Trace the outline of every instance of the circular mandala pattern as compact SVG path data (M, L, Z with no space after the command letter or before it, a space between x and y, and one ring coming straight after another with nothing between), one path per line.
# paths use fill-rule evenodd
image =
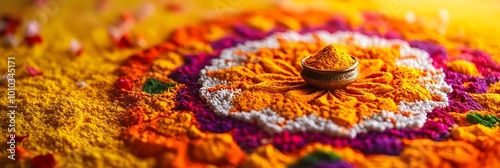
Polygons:
M337 32L332 34L327 32L315 32L303 35L292 32L287 32L274 35L263 40L247 42L236 47L222 50L220 58L212 60L212 65L206 67L202 70L199 82L202 86L200 92L201 96L218 115L228 116L247 122L254 122L269 133L277 133L287 130L293 132L321 132L333 136L341 136L354 137L359 133L371 131L381 131L394 128L398 129L421 127L425 122L427 114L437 107L444 107L448 105L448 100L446 94L451 92L451 87L445 83L443 71L434 69L428 54L420 49L412 48L406 42L399 40L388 40L350 32ZM332 91L320 90L306 84L300 76L300 60L323 44L331 44L351 46L353 53L360 59L361 77L357 82L344 89ZM305 51L296 48L305 48Z
M390 19L377 13L365 13L361 23L349 22L328 13L311 11L304 14L277 10L266 14L246 13L222 20L207 21L202 25L177 29L168 41L130 57L120 69L121 81L130 81L134 87L129 90L117 89L117 97L127 111L122 122L129 128L122 135L139 156L158 157L160 167L194 167L207 165L253 167L305 167L310 166L405 167L420 166L412 164L424 162L428 167L444 167L448 166L477 167L480 159L490 159L487 163L499 163L493 157L499 145L497 112L498 108L500 65L485 51L450 44L451 39L422 24L410 23L404 20ZM317 89L306 84L300 76L301 65L300 60L328 44L341 45L360 61L360 78L346 88L332 91ZM418 32L426 32L432 40L419 40ZM467 161L450 159L454 154L471 160ZM306 158L316 158L322 162L308 163Z

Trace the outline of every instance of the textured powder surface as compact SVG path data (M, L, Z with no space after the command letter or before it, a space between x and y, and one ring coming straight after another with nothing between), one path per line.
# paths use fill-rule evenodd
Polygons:
M348 53L345 48L340 48L336 46L332 45L328 45L320 50L315 54L309 58L305 60L305 65L316 69L327 70L335 70L344 69L348 68L353 65L355 61Z
M187 4L168 2L142 3L125 1L71 2L59 5L61 10L50 17L47 23L40 22L40 34L23 21L18 26L15 20L3 19L1 24L7 23L7 29L0 29L0 36L7 45L0 47L0 53L16 56L16 70L18 110L16 118L16 135L18 139L16 161L11 161L4 146L0 147L0 167L263 167L441 167L500 167L499 109L500 93L499 34L492 30L492 22L481 23L476 17L492 18L499 15L493 2L476 3L472 2L448 3L423 0L417 4L401 1L404 11L388 9L386 1L341 1L312 3L304 1L280 1L271 9L258 9L254 2L240 2L212 1ZM355 57L359 60L360 79L347 88L336 91L318 90L307 85L300 77L301 59L316 53L319 69L334 69L351 65L350 60L334 59ZM32 12L46 11L52 0L26 8L27 3L9 2L1 10L25 9ZM238 14L223 9L238 9L246 6L249 11ZM0 124L8 126L8 115L0 115ZM481 6L476 9L459 7L463 3ZM359 9L389 10L390 14L382 12L366 12ZM2 128L0 134L6 138L10 132ZM0 65L1 76L8 70ZM303 10L309 7L316 7L323 10ZM0 59L0 64L7 65L6 59ZM92 8L93 12L81 12L87 8ZM12 37L16 37L21 42L16 44ZM30 16L29 11L18 14ZM199 22L199 18L212 17Z

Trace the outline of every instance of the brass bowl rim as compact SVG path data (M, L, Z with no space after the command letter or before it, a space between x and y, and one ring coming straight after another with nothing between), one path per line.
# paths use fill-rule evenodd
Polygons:
M311 71L322 72L345 72L350 71L356 68L358 68L357 67L359 63L357 59L353 56L351 56L355 61L355 63L349 67L348 68L340 69L327 69L329 70L318 69L311 67L310 67L305 64L305 60L311 57L312 56L306 56L306 57L302 59L301 63L303 68Z

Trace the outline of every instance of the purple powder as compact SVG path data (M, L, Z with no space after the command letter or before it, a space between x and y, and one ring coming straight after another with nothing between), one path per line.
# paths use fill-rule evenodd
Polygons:
M468 93L484 93L487 91L488 83L489 83L487 79L484 79L454 72L446 70L444 72L446 76L445 80L453 89L452 93L448 94L449 102L449 106L445 108L445 111L450 112L466 112L472 110L480 110L484 108L471 97ZM465 88L464 83L466 82L470 82L469 86ZM489 81L493 81L491 78Z
M252 28L245 25L235 25L234 27L233 25L233 30L239 35L249 40L253 40L262 39L266 37L266 33Z
M325 30L331 33L333 33L337 31L346 31L350 30L349 26L346 23L344 19L344 18L335 17L335 18L330 19L321 29L321 30Z
M218 40L210 44L214 50L222 50L222 49L231 47L244 42L245 40L244 38L240 37L239 37L232 35Z
M410 41L409 43L411 47L420 49L425 51L429 54L433 61L432 62L433 66L437 68L446 68L446 65L444 64L447 58L448 54L445 48L444 47L430 42L420 41Z
M241 148L246 151L249 152L258 147L262 145L264 141L270 137L269 135L260 129L253 125L246 123L244 123L240 125L240 127L234 129L233 132L233 137L234 141L238 143Z

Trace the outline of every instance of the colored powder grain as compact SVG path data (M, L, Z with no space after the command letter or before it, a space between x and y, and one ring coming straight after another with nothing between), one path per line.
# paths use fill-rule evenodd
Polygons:
M347 68L351 66L355 63L355 61L347 51L345 48L341 48L333 45L328 45L316 53L316 54L305 60L305 64L313 68L324 70L328 70L343 69Z
M494 114L500 111L500 107L498 106L500 103L500 94L492 93L487 93L483 94L471 94L471 95L475 101L479 103L481 106L485 108L485 110L492 114Z
M300 22L291 17L287 17L285 16L281 18L277 21L278 23L279 24L287 28L288 29L294 30L298 30L302 27L301 26Z
M282 168L286 167L288 163L289 164L293 162L294 158L288 155L286 155L282 153L271 145L266 145L258 148L253 152L244 160L240 166L242 168L267 168L271 167Z
M500 143L500 138L498 137L499 133L497 128L491 128L478 124L469 126L461 127L457 127L452 130L451 134L453 139L467 142L473 144L480 149L484 150L488 148L492 144L488 144L488 139L492 139L499 142L496 143Z
M456 60L449 62L447 65L449 69L455 72L456 72L473 76L481 76L481 75L478 70L474 63L468 61L462 60Z
M497 83L490 85L490 87L488 89L488 93L495 93L500 94L500 82L497 82Z
M199 162L202 162L220 166L225 165L236 165L241 162L245 155L245 154L233 140L231 136L226 134L222 134L220 135L216 135L212 137L205 139L201 139L190 141L189 146L188 152L191 157L191 160Z
M484 114L474 113L476 114L470 113L468 114L467 114L466 118L469 123L476 124L481 124L483 125L491 128L495 126L496 125L500 124L500 119L495 116Z
M272 19L266 18L262 16L252 16L247 22L248 25L254 28L264 31L268 31L274 27L274 21Z
M15 147L21 147L27 150L32 156L24 162L7 162L3 158L7 159L7 151L1 153L0 167L30 167L22 165L34 165L35 157L39 155L53 154L58 167L123 167L130 164L130 167L146 167L150 162L136 157L126 149L123 141L118 138L123 130L119 123L123 109L111 101L116 98L113 94L108 94L116 90L113 86L113 82L117 80L117 76L112 75L119 65L115 62L108 60L122 59L130 55L127 53L107 53L105 57L81 57L75 61L66 51L66 45L62 44L58 52L39 50L52 56L41 59L34 59L31 49L26 48L16 51L16 65L32 65L38 70L43 70L43 77L28 77L28 73L24 66L19 66L19 74L26 77L16 79L16 85L23 86L16 93L18 107L24 107L16 112L16 135L30 135L28 140L20 143ZM74 81L83 78L89 87L77 90ZM0 115L1 125L9 124L8 115ZM0 134L7 135L7 129L1 129ZM8 101L0 102L1 106L7 106ZM42 158L41 164L45 163ZM59 41L50 37L54 41Z
M461 141L446 141L440 142L434 141L427 139L419 139L417 140L404 140L405 147L399 156L403 159L402 160L409 164L409 167L480 167L481 151L479 150L471 144ZM428 152L433 151L435 152Z
M404 162L401 158L396 156L378 155L371 155L365 159L367 160L365 161L364 161L358 166L356 167L385 167L408 167L408 164ZM421 166L424 167L426 166Z
M498 128L491 128L478 124L465 127L457 127L453 129L452 134L453 139L459 141L463 141L473 145L477 148L482 151L482 155L481 159L479 163L483 165L477 167L500 167L500 158L498 157L500 154L500 141Z
M145 82L142 90L147 93L152 94L159 94L175 86L175 84L171 83L166 84L157 80L149 78L146 82Z

